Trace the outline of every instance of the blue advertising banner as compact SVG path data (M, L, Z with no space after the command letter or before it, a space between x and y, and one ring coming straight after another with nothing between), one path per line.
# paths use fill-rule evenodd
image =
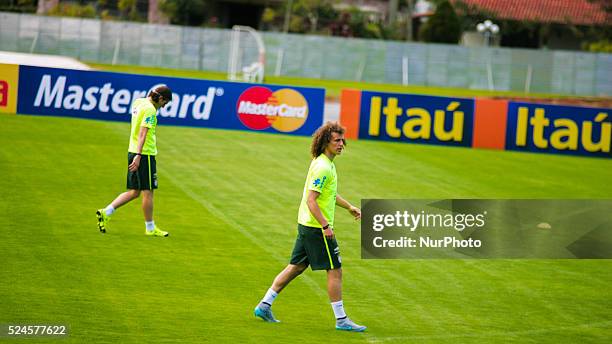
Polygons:
M538 152L604 157L611 158L611 144L612 122L610 116L609 109L536 104L517 102L509 102L508 107L506 146L507 150Z
M130 121L130 103L137 98L146 97L150 89L159 84L166 84L173 90L173 101L159 112L159 124L229 129L252 130L273 133L284 133L298 135L310 135L323 123L324 89L264 85L167 77L138 75L93 71L86 71L19 66L19 90L17 112L23 114L62 116L119 121Z
M359 138L389 141L397 141L468 147L472 144L474 113L474 99L438 97L418 95L385 93L362 91L359 127Z

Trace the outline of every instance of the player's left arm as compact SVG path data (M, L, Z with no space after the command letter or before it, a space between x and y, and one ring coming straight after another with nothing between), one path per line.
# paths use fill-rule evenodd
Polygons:
M358 208L349 203L348 201L343 198L338 194L336 196L336 205L348 210L351 215L354 216L355 220L359 220L361 217L361 210Z

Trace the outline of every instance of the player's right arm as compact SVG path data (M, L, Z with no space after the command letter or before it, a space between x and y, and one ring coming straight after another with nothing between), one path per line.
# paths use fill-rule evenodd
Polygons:
M323 215L319 206L316 201L320 194L319 192L312 190L308 190L307 204L308 208L311 213L323 228L327 226L324 230L324 234L328 239L332 239L334 235L333 230Z

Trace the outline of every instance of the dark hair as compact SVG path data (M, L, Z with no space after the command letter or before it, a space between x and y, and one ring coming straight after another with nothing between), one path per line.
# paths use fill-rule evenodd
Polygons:
M332 134L333 132L343 135L346 129L337 122L326 122L324 125L317 129L313 135L313 139L311 145L310 151L313 158L316 158L324 152L326 147L330 142L332 138Z
M153 101L158 102L160 101L159 96L163 97L165 100L170 101L172 100L172 92L168 86L164 85L159 85L149 92L149 97L151 97Z

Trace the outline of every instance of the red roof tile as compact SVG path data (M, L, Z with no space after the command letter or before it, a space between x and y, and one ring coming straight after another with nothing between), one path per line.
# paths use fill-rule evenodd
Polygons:
M561 23L569 23L579 25L612 25L612 18L606 13L601 4L610 0L601 0L599 4L583 0L460 0L469 5L473 5L487 11L495 13L499 19L534 21L538 22Z

